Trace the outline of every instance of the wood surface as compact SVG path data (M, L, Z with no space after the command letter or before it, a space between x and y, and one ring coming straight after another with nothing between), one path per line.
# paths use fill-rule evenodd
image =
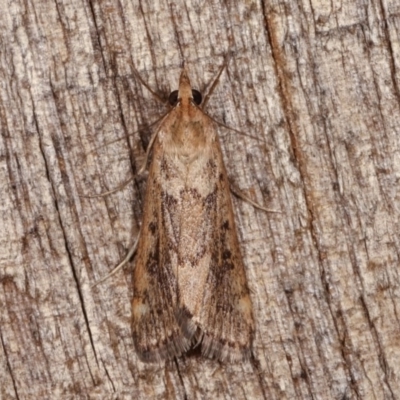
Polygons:
M363 2L359 0L327 1L158 1L146 0L98 1L0 0L0 247L0 399L400 399L400 239L400 4L398 0ZM153 365L140 362L135 354L130 327L133 263L95 288L90 287L123 259L139 231L147 176L138 177L115 193L105 197L86 198L120 186L140 169L155 121L168 109L141 83L135 71L161 97L176 89L181 65L184 59L194 87L203 90L216 74L227 53L232 56L206 109L213 118L249 136L222 127L218 128L229 174L236 185L255 201L280 213L265 213L236 198L235 211L257 325L253 361L227 365L192 354L172 362Z

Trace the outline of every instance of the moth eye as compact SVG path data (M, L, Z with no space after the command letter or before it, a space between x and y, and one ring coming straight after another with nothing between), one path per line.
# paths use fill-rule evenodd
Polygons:
M175 106L177 104L178 100L178 90L175 90L170 93L168 101L171 106Z
M196 90L192 90L192 94L193 100L196 105L200 105L202 101L202 96L200 92Z

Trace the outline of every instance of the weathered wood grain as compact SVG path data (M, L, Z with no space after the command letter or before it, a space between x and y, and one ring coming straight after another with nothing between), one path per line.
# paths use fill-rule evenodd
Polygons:
M0 0L0 191L1 195L0 220L0 399L125 398L130 399L400 399L400 289L399 285L400 179L400 6L398 1L299 2L294 0L267 2L141 1L64 2ZM237 199L235 206L241 242L255 309L257 328L253 362L241 365L226 365L194 356L158 366L140 363L134 352L130 328L131 270L127 268L92 290L90 286L113 268L124 257L140 226L145 179L141 177L109 197L82 198L118 187L140 168L151 133L151 125L166 109L137 79L133 68L160 95L176 89L182 59L186 61L193 84L203 90L230 51L233 56L209 104L208 113L217 120L252 135L255 139L221 128L220 133L227 166L236 184L256 201L282 214L266 214Z

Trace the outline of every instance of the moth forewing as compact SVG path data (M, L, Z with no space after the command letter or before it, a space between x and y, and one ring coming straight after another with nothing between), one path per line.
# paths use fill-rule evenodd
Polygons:
M194 103L189 79L184 68L180 77L177 104L160 123L154 140L147 184L141 234L139 241L133 282L132 325L136 349L143 360L155 361L179 356L194 344L200 344L203 355L224 360L240 360L249 357L254 331L252 308L243 262L240 252L233 211L229 183L214 122Z

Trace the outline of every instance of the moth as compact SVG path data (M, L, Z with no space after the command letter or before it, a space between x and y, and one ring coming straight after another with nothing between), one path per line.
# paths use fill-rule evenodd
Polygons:
M194 346L201 346L201 352L204 356L224 361L238 361L250 358L254 331L254 321L251 300L237 234L231 196L230 184L224 162L215 123L200 107L199 93L192 90L187 70L183 67L179 81L179 90L170 96L177 101L168 114L161 120L152 140L142 224L137 247L133 276L132 329L135 346L141 361L155 362L180 356Z

